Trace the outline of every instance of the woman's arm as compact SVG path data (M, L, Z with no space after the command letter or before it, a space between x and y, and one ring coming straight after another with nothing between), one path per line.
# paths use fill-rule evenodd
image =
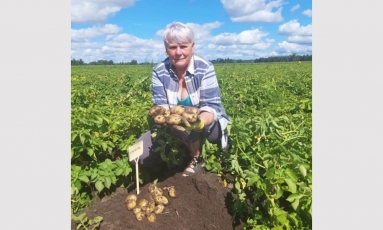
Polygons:
M167 109L169 109L169 106L166 92L164 86L163 82L160 79L156 71L154 70L153 69L152 76L152 101L154 105L159 105Z
M211 65L206 72L201 81L200 92L200 118L204 120L205 126L211 125L213 121L217 119L217 114L219 113L221 106L221 102L220 91L215 71L213 65Z
M207 126L211 125L213 123L214 119L214 114L210 112L205 111L201 111L199 115L201 120L205 121L204 122L204 125Z

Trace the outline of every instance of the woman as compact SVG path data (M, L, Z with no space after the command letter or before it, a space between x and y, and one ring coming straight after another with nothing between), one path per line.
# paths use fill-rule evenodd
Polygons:
M168 109L177 105L192 106L199 108L199 122L187 131L181 131L169 126L167 128L169 133L184 143L190 151L191 161L183 172L183 176L192 176L202 168L202 159L200 156L201 145L200 140L204 136L209 142L216 143L221 140L221 147L224 149L227 145L227 136L224 131L227 125L230 121L221 103L220 91L217 80L213 64L194 53L194 34L192 30L184 24L179 22L175 22L167 26L163 36L165 48L168 57L153 68L152 79L152 100L154 105L158 105ZM153 143L150 135L153 130L144 134L137 142L143 140L144 144L144 153L140 157L140 164L149 164L154 161L159 154L153 151L155 143Z

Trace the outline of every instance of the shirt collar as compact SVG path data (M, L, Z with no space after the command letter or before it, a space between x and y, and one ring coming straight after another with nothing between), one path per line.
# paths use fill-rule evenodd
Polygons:
M194 75L194 68L195 70L194 65L194 55L191 56L193 57L191 57L189 65L187 71L188 72L192 75Z

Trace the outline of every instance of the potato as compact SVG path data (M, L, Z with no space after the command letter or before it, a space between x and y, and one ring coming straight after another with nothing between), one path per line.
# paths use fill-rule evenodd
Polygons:
M174 114L169 115L171 116L166 117L166 123L170 125L180 125L184 124L187 127L191 126L190 125L190 124L186 119L186 118L180 115Z
M155 207L154 213L156 214L159 214L163 212L164 210L164 205L160 204L156 206Z
M168 190L168 192L169 196L173 198L176 197L176 191L174 186L169 186L171 187L165 187L162 189L167 190Z
M127 201L131 199L132 199L136 201L137 201L137 195L133 194L128 195L125 199L125 203L129 202Z
M138 207L142 208L143 206L147 206L148 204L148 200L147 200L144 198L140 200L138 204Z
M148 206L150 210L150 212L153 212L155 209L155 201L152 199L151 199L148 204Z
M157 116L158 115L164 115L164 114L166 110L164 107L156 105L154 105L150 108L149 113L149 115L153 117Z
M130 199L126 202L126 206L128 210L133 210L136 206L136 200Z
M153 213L149 213L151 214L147 216L147 218L149 222L154 223L156 220L156 215Z
M161 196L163 193L162 189L157 187L153 192L153 195L156 196Z
M148 190L153 196L162 195L163 193L162 189L157 187L158 186L156 186L152 184L150 184L148 188Z
M155 198L155 202L158 206L160 204L164 205L167 205L168 203L168 199L164 196L156 196Z
M166 123L166 117L163 115L158 115L153 118L155 123L159 125L162 125Z
M133 209L133 213L136 214L140 212L141 212L141 208L140 207L136 207Z
M199 109L195 107L186 107L185 110L186 113L197 114L198 114Z
M166 110L165 111L164 116L166 117L170 115L171 113L169 109L168 109Z
M145 212L145 211L148 206L147 205L143 205L142 207L141 205L141 211L144 212Z
M136 214L136 218L138 221L142 221L145 216L144 213L140 212Z
M166 118L166 123L170 125L178 125L182 123L182 116L177 114L172 114L167 117Z
M153 191L157 188L155 184L149 184L148 189L149 193L153 193Z
M173 198L176 197L176 191L174 187L175 186L171 186L170 188L169 186L168 192L169 196Z
M171 108L170 109L171 114L173 114L182 115L185 111L185 107L182 105L179 105L175 106Z
M144 206L144 208L143 213L147 216L148 216L153 212L151 211L155 211L151 209L152 208L148 206Z
M186 112L181 115L190 123L193 123L197 121L198 117L198 115L196 114Z
M161 204L166 205L168 204L168 200L165 196L161 196L162 199Z

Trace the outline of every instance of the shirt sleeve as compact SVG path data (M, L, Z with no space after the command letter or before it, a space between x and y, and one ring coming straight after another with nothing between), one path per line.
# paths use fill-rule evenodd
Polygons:
M218 120L218 114L220 114L221 102L220 91L216 75L215 70L213 65L210 65L202 79L201 83L200 94L200 111L206 111L210 112L214 114L214 120Z
M156 71L157 70L153 70L152 75L152 100L153 104L162 106L163 107L167 109L169 109L168 101L167 98L166 93L163 82L158 75Z

